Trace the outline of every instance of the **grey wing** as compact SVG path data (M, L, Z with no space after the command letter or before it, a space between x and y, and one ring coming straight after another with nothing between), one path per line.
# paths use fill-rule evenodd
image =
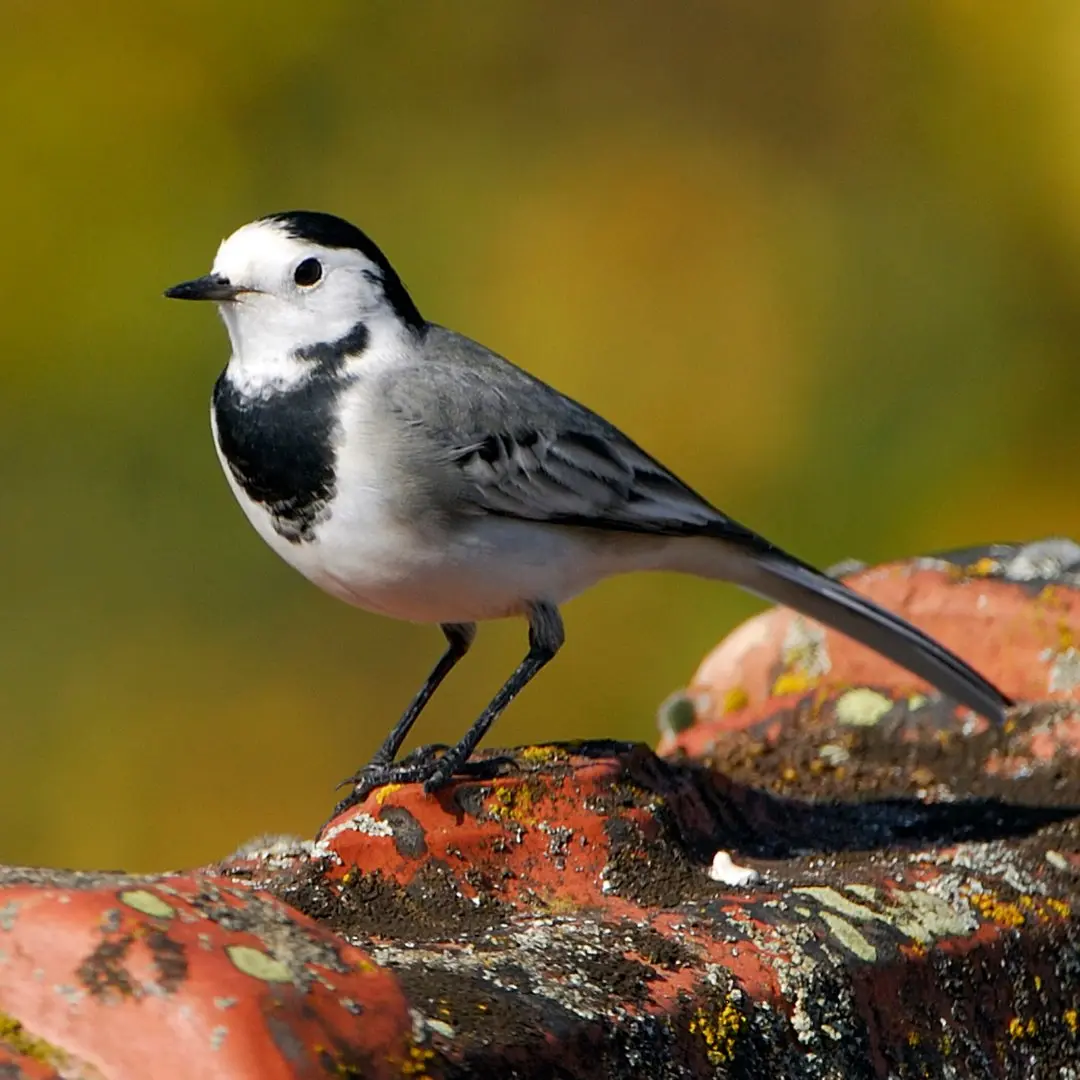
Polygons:
M614 428L605 431L587 430L570 422L559 426L516 426L483 436L455 448L453 458L465 482L464 499L484 512L545 522L672 535L693 534L709 531L727 519L647 454Z
M438 461L438 488L453 493L452 502L459 511L491 514L548 523L663 535L713 535L762 552L772 547L757 534L726 517L603 418L534 377L468 339L433 326L432 355L405 375L400 372L386 389L391 405L417 441L414 467L421 466L420 458Z

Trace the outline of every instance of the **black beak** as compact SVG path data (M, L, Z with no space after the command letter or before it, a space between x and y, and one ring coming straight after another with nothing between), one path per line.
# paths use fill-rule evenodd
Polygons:
M207 300L221 302L232 301L243 290L231 284L227 278L219 274L208 274L199 278L176 285L166 290L164 296L168 298L186 300Z

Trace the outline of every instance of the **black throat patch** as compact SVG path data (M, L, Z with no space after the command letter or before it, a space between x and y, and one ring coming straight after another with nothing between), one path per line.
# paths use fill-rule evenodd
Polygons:
M344 371L344 357L362 352L368 341L368 330L360 323L342 339L297 350L296 359L311 365L309 376L299 385L255 396L242 394L223 371L215 386L212 401L219 447L233 477L250 499L266 508L276 532L294 545L313 540L316 525L329 518L329 505L336 488L336 446L340 433L337 410L339 396L352 380Z

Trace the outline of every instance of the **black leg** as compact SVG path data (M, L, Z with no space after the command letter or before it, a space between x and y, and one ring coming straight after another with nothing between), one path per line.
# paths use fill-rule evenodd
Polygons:
M564 641L564 627L558 611L554 605L538 603L531 606L528 613L530 647L528 653L490 703L458 743L438 759L424 784L425 791L430 793L445 785L457 770L468 758L494 722L514 698L556 654Z
M446 784L466 760L507 705L555 655L563 643L564 629L557 608L546 603L535 603L528 609L530 649L524 659L458 744L436 758L437 748L423 747L396 764L393 758L416 718L446 675L467 651L475 635L474 624L446 624L442 626L450 645L429 676L423 687L392 731L371 763L343 783L354 785L353 791L335 807L331 820L359 802L374 788L389 783L424 783L425 791L429 793Z
M372 759L369 768L389 765L396 757L411 728L443 680L468 651L476 636L476 623L457 624L449 623L440 625L448 643L447 648L428 676L425 682Z

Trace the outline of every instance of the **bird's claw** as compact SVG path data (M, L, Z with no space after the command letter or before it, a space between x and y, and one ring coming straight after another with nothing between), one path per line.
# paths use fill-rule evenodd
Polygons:
M418 749L399 762L382 761L377 758L337 785L337 789L351 785L353 789L335 807L330 820L361 802L375 789L390 784L411 784L422 783L427 795L446 785L456 771L458 755L442 746L426 746ZM440 751L447 751L440 756Z

